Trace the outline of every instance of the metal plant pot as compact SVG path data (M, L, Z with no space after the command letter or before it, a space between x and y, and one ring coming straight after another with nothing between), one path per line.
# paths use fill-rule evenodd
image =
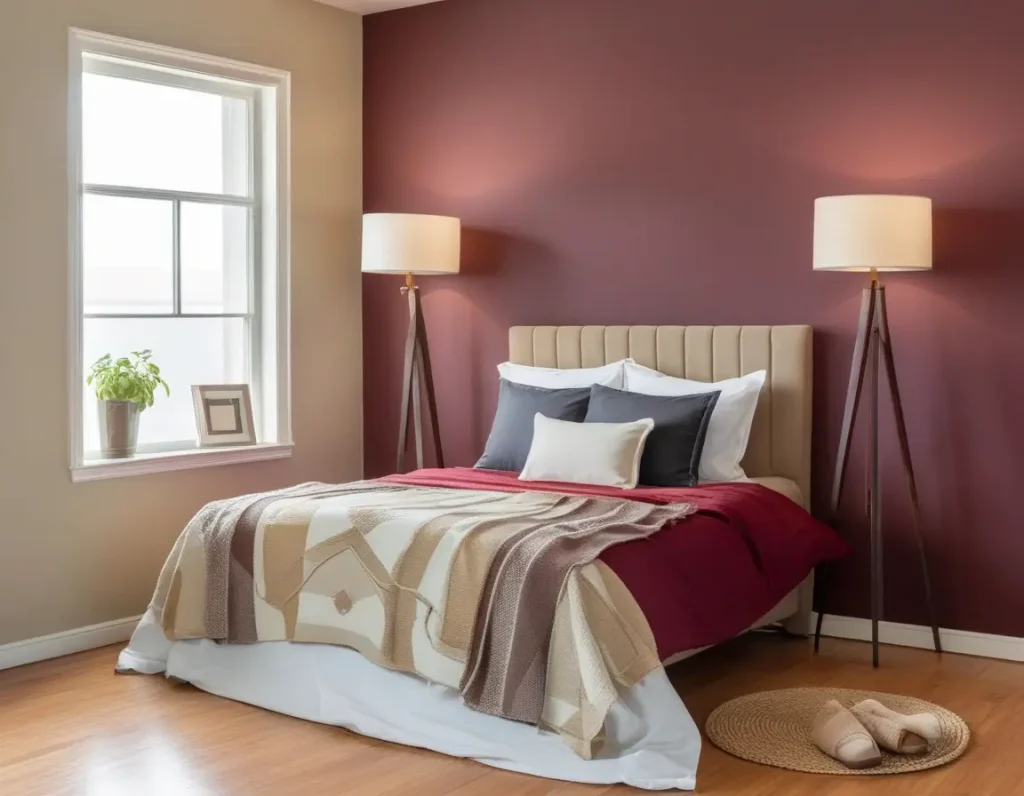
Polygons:
M125 458L134 456L137 444L140 409L137 403L130 401L115 401L105 400L99 402L98 409L101 453L104 458Z

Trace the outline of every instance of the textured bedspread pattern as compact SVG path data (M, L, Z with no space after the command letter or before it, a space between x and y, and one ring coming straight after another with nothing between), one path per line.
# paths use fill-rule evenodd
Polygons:
M635 600L613 571L596 558L619 542L641 539L693 513L693 503L657 505L624 499L539 492L516 493L409 486L381 481L341 485L311 484L208 504L181 534L161 573L153 603L168 639L208 638L226 642L287 641L335 644L354 648L374 663L461 690L467 705L486 713L557 730L575 752L588 759L599 749L606 715L622 688L629 689L660 664L653 635Z

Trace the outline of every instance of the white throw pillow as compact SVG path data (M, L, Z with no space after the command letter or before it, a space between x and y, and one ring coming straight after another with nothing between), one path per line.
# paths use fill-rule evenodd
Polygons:
M497 366L501 378L519 384L550 389L558 389L588 387L594 384L600 384L622 390L624 379L624 365L633 360L621 360L604 366L592 368L564 369L527 366L506 362Z
M534 435L528 458L518 479L526 481L555 481L610 486L629 490L637 485L644 444L655 424L651 418L627 423L579 423L554 419L537 413L534 418Z
M711 416L699 468L699 481L732 481L745 480L746 476L740 464L745 454L760 391L765 381L766 371L762 370L740 377L712 383L671 377L633 362L625 364L625 390L656 396L679 396L719 391L720 395Z

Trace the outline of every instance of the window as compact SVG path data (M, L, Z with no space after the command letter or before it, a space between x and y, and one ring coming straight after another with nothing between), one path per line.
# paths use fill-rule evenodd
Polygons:
M288 76L283 72L72 30L70 99L71 199L71 467L75 480L288 455L291 443L288 383L288 211L287 194ZM140 418L137 457L123 462L100 458L97 400L84 381L90 364L107 352L117 356L149 348L171 388L171 397L161 396ZM191 385L248 382L251 390L259 446L236 451L197 451Z

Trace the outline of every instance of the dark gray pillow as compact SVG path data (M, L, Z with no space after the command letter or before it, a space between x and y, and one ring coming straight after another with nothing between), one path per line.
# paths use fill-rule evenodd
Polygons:
M549 389L523 385L501 379L498 402L491 430L482 456L475 466L476 468L508 471L522 471L529 453L534 433L534 416L538 413L550 418L581 423L586 415L591 392L589 387L564 389Z
M652 396L619 390L596 384L591 389L591 395L585 422L630 422L645 418L652 418L656 425L646 440L641 461L639 484L653 486L696 486L698 482L698 470L709 422L720 391L682 396Z

